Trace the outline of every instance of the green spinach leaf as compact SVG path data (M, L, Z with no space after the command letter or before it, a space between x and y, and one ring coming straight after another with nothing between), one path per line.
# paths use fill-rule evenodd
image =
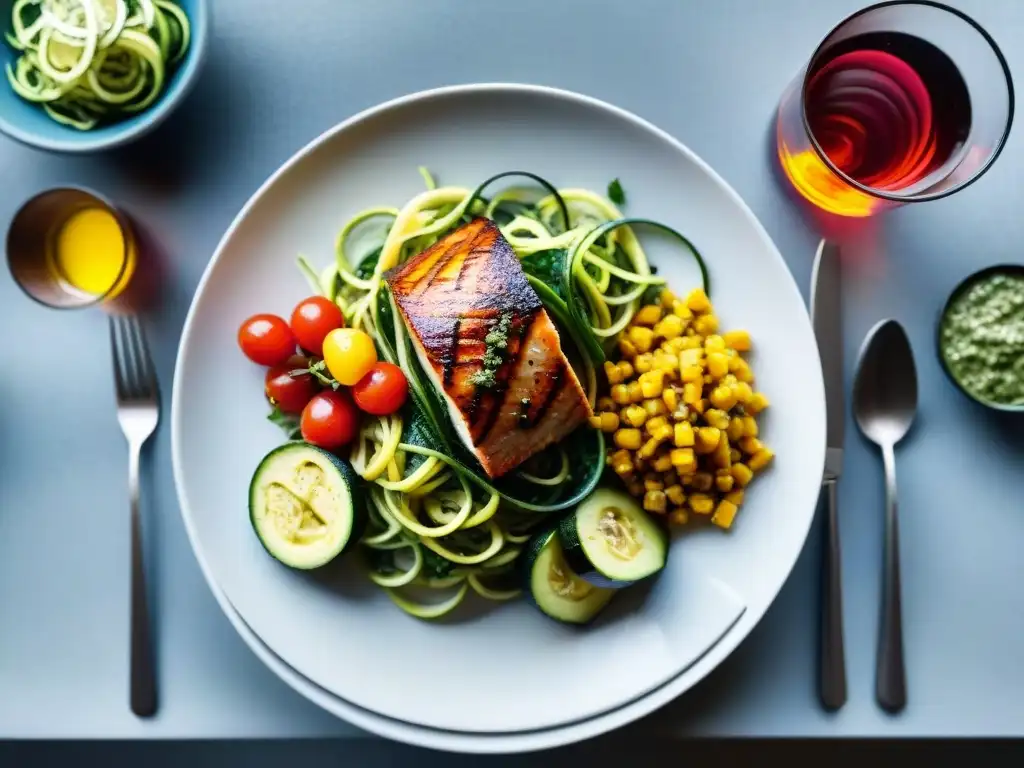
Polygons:
M617 177L608 184L608 198L617 205L624 205L626 202L626 196L620 181Z
M281 428L286 434L289 440L301 439L300 420L298 415L286 413L280 410L277 406L273 406L271 412L268 414L267 419Z

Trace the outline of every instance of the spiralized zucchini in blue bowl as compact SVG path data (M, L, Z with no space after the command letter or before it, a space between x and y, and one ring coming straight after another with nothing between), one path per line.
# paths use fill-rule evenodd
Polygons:
M86 151L120 144L149 130L183 97L197 70L206 34L206 4L197 0L13 0L5 10L4 41L1 45L6 84L0 91L0 128L18 140L47 149L66 151Z

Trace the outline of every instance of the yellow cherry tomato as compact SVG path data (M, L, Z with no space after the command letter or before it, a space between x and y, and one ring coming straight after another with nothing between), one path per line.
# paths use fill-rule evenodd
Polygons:
M350 328L338 328L329 332L323 341L323 357L329 372L340 384L347 386L355 385L377 362L377 353L371 337L363 331Z

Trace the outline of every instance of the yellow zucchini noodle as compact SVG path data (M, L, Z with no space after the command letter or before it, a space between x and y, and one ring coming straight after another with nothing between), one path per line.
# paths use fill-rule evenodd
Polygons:
M584 189L562 189L543 197L530 187L508 188L489 198L474 196L474 190L456 186L437 187L427 170L421 169L428 188L400 208L374 207L356 214L343 225L336 240L334 263L319 271L302 255L298 264L316 291L336 302L343 310L348 326L365 330L383 349L382 332L394 333L395 362L407 372L418 361L409 359L406 328L398 313L391 311L394 329L378 329L378 302L390 301L389 292L380 290L385 273L433 244L468 215L494 216L500 207L505 213L501 231L521 259L545 251L581 252L570 267L595 344L609 347L618 333L629 324L647 288L664 282L652 273L642 247L628 224L618 225L599 238L593 234L600 225L623 219L623 214L606 197ZM408 428L400 414L367 418L350 454L351 467L367 482L371 524L361 542L370 562L370 578L386 590L398 607L419 618L437 618L456 608L471 590L487 600L506 601L519 596L518 581L509 578L530 535L529 528L545 520L543 513L519 511L482 479L458 470L456 461L440 452L402 440ZM542 466L529 462L515 474L515 480L541 487L558 487L570 477L570 457L561 448ZM593 405L597 390L596 360L581 349L582 361L573 361ZM378 225L379 257L353 256L358 231ZM561 200L569 211L569 222L564 221Z

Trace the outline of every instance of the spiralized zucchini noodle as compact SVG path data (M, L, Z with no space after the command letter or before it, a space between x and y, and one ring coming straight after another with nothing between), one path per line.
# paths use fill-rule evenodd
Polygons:
M521 261L528 277L562 334L564 345L593 406L597 390L597 369L650 290L660 291L665 280L653 273L633 226L646 225L665 231L680 241L696 260L706 284L706 270L698 253L682 235L657 222L626 218L608 198L586 189L557 189L539 177L519 171L497 175L474 189L454 186L438 187L427 169L420 169L428 188L400 208L374 207L357 213L343 225L336 239L334 262L319 271L302 255L298 264L315 291L340 305L350 327L362 329L373 338L382 357L406 371L416 409L427 412L439 410L427 391L433 385L422 376L400 315L395 309L383 275L414 256L475 215L494 219ZM552 496L575 480L565 442L529 461L513 475L519 485L533 488L536 494L511 494L416 432L406 412L366 420L349 457L353 468L369 485L370 528L361 541L369 563L369 575L404 611L422 618L437 618L456 608L471 590L487 600L505 601L520 595L515 565L532 532L550 514L579 500ZM599 451L584 460L591 475L580 492L590 493L604 466L603 440L597 432ZM514 176L532 183L505 188L488 198L483 193L498 180ZM448 420L447 411L431 414L436 420Z
M5 33L6 41L21 55L5 69L9 84L22 99L39 104L54 121L81 130L89 130L102 122L147 109L160 94L172 67L182 60L190 44L190 23L184 11L172 0L15 0L11 10L11 29Z

